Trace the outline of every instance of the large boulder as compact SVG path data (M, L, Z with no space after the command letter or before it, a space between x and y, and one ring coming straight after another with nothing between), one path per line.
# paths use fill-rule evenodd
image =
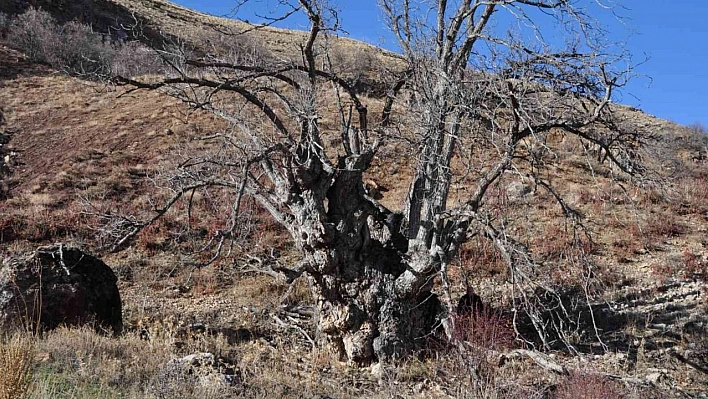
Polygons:
M0 330L17 327L24 328L36 328L38 323L41 330L53 329L60 325L77 325L90 324L99 330L108 331L118 335L122 330L122 305L117 284L117 278L112 269L99 259L84 252L77 248L59 244L39 248L32 254L21 257L5 257L0 268Z

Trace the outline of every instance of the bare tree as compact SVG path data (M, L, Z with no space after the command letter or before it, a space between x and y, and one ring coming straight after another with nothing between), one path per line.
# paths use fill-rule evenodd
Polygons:
M168 57L175 73L156 83L119 78L116 82L149 89L163 89L194 107L212 111L230 123L230 129L210 137L224 139L218 152L186 161L172 182L175 195L154 217L142 222L130 220L120 242L122 246L184 196L201 188L222 187L236 192L230 226L215 237L217 254L238 229L241 203L246 196L254 199L288 230L303 260L284 272L291 279L304 274L310 279L317 302L318 340L352 362L367 362L404 356L438 327L455 328L448 269L461 245L475 235L492 241L509 267L516 288L517 312L528 314L545 343L551 327L541 314L550 310L561 318L569 316L559 295L539 275L528 247L510 235L488 199L489 190L511 172L550 192L574 226L581 227L582 219L543 177L543 169L553 161L550 134L565 135L599 147L618 172L633 175L642 173L637 150L643 138L617 118L612 107L613 90L623 85L628 71L617 67L620 57L604 54L600 30L574 1L562 0L381 0L382 8L403 53L397 76L383 102L362 97L345 71L336 71L328 56L329 33L337 28L336 12L322 0L280 0L294 12L304 12L310 20L310 31L303 37L300 60L274 60L252 55L195 59ZM391 139L405 140L416 150L415 173L403 209L395 213L367 195L362 179L379 149ZM409 113L394 105L404 90L411 96ZM337 121L323 119L330 104L336 104ZM545 42L546 26L564 39ZM437 277L442 284L443 301L433 291ZM504 21L512 21L518 30L501 31Z

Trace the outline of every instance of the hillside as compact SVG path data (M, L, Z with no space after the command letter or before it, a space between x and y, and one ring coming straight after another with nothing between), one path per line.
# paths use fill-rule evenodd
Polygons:
M25 251L55 241L72 242L102 255L119 277L124 305L125 336L111 340L87 330L60 329L37 340L37 397L215 397L482 397L479 392L515 392L503 397L551 397L553 390L585 386L622 391L626 397L708 397L708 167L706 134L620 105L615 110L657 137L646 163L655 172L654 179L634 188L619 182L607 165L588 156L576 144L556 137L563 151L553 155L559 160L547 178L560 182L565 199L587 214L596 248L603 300L594 304L605 348L593 341L589 329L572 338L582 350L576 357L561 351L548 354L549 359L579 372L568 377L544 370L526 357L512 357L494 364L494 374L475 376L459 365L469 362L451 349L441 349L435 356L415 358L384 370L360 368L342 363L309 345L314 328L308 313L313 301L304 280L291 286L269 276L252 272L253 265L278 249L282 262L297 261L287 235L263 210L254 206L252 233L246 248L236 248L234 257L205 268L192 267L203 259L192 251L207 233L219 228L224 205L218 198L200 198L195 204L202 213L193 221L186 219L186 204L139 236L134 246L116 253L109 252L101 216L111 212L145 215L166 196L161 178L189 155L216 148L198 140L224 127L222 121L203 111L189 111L182 103L158 91L136 91L69 77L44 65L30 63L21 53L0 45L0 104L13 153L8 198L0 201L0 253ZM77 18L99 25L139 18L150 32L161 32L205 51L229 41L222 31L243 31L249 25L206 15L160 0L81 1L34 1L67 21ZM514 196L509 179L505 184L513 220L548 258L564 256L564 220L549 206L550 194L540 191ZM511 288L502 265L480 241L472 240L462 253L460 267L473 272L472 283L485 301L503 310L509 304ZM236 362L240 382L234 390L202 386L186 380L167 367L169 359L207 351ZM396 210L406 194L413 169L388 159L413 159L398 142L381 149L366 179L381 188L381 203ZM304 33L269 28L255 30L245 36L279 58L293 58ZM370 63L394 69L396 56L360 42L341 40L341 52L355 58L365 54ZM24 2L2 2L0 11L16 13ZM555 280L573 282L579 276L556 269ZM323 118L323 127L336 118L333 106ZM481 346L504 338L483 336ZM368 105L382 102L374 95L365 98ZM373 81L379 72L361 71ZM186 220L193 224L187 233L182 226Z
M12 15L22 12L30 5L49 11L59 22L75 20L90 23L98 32L114 34L122 30L128 35L139 34L141 40L148 40L150 45L160 48L165 45L184 44L197 50L212 51L224 51L242 45L255 45L266 49L275 57L282 59L300 59L299 45L306 37L305 32L292 31L270 27L262 27L231 19L216 17L185 8L168 1L158 0L103 0L99 1L81 0L76 1L64 0L34 0L29 2L19 1L12 1L0 3L0 11ZM398 63L398 55L365 43L346 38L340 38L333 45L335 52L351 61L360 58L376 60L376 64L393 67ZM138 28L133 33L130 29L134 27Z

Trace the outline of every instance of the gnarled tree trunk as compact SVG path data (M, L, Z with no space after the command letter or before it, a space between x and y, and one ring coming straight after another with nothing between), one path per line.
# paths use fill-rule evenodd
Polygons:
M325 173L323 177L329 184L310 184L311 188L301 192L299 196L308 199L289 208L301 212L288 227L298 248L302 251L317 303L317 327L319 340L344 360L365 364L377 359L383 360L400 357L422 344L438 322L442 309L436 295L431 292L432 284L409 286L401 286L401 276L411 269L411 262L421 262L417 257L410 258L407 252L408 241L402 232L402 215L388 211L365 194L362 175L369 165L373 153L340 157L334 176ZM416 270L434 270L433 266L425 267L415 265Z

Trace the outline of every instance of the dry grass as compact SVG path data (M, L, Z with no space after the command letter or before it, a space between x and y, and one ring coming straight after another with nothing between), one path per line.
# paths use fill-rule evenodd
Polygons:
M0 399L24 399L29 391L32 379L32 363L34 355L34 343L33 338L27 335L16 334L9 338L0 339Z
M223 51L240 47L249 48L257 47L281 59L300 59L300 45L306 41L307 33L303 31L295 31L270 27L258 27L254 25L232 19L221 18L208 15L162 0L119 0L115 2L144 18L151 24L157 26L165 34L178 37L189 45L199 48L219 48ZM332 41L336 52L341 56L343 64L360 63L362 53L375 60L376 64L394 68L401 65L400 58L395 54L356 40L335 37ZM238 34L246 30L252 30L247 34Z

